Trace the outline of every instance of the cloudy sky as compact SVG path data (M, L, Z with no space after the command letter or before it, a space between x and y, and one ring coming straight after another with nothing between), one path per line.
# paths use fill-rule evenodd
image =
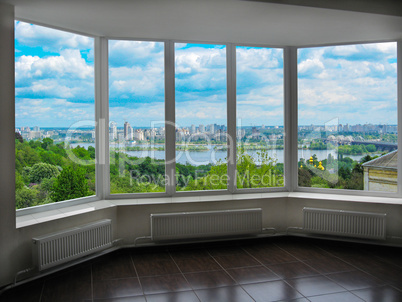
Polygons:
M15 25L15 74L16 108L16 127L28 126L53 127L68 127L79 121L94 121L94 40L90 38L17 21Z
M396 43L378 43L374 44L354 45L298 49L298 67L299 125L324 124L337 118L340 124L363 124L367 123L378 124L397 124L397 76Z
M396 124L396 43L380 43L374 44L299 49L298 65L299 125L322 124L337 118L341 124L374 123ZM21 22L15 22L16 72L16 126L68 127L78 122L94 120L94 39ZM147 127L164 119L164 44L159 42L115 41L111 40L109 44L109 76L110 120L116 122L120 128L127 120L133 127ZM175 58L176 122L181 126L217 123L226 125L226 47L221 45L177 44L175 46ZM237 89L237 113L238 123L244 126L283 125L283 49L247 47L236 47Z

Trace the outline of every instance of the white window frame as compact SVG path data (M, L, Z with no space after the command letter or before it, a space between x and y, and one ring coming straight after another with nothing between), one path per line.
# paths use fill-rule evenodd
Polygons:
M397 44L397 106L398 110L397 114L398 130L398 149L402 150L402 140L400 136L402 129L402 109L401 111L402 94L402 41L398 40L385 40L381 41L358 42L322 44L311 45L295 48L296 54L291 63L292 67L295 68L295 79L293 78L292 92L296 99L296 104L295 108L291 108L296 112L295 118L297 124L298 122L298 116L297 112L298 108L298 85L297 62L297 50L299 49L321 47L341 46L350 45L359 45L381 43L393 42ZM293 169L295 169L292 174L295 177L293 185L295 189L294 191L310 193L323 194L344 195L377 197L402 198L402 163L401 156L398 157L397 172L398 170L397 179L397 192L384 192L359 190L341 189L318 188L306 187L300 187L298 184L298 169L297 165L298 161L297 154L297 148L298 124L296 128L292 128L296 135L293 137L292 146L296 146L296 150L292 154Z
M402 133L402 40L395 40L328 44L322 45L309 45L304 47L242 44L216 42L145 39L92 36L84 33L71 31L22 19L15 19L19 21L26 22L94 38L95 58L95 121L96 143L96 195L44 205L17 210L15 215L19 216L102 200L174 197L199 196L215 196L231 194L245 194L279 192L300 192L324 194L379 197L402 198L402 161L400 156L398 160L398 188L397 193L348 190L344 189L330 189L298 187L297 147L298 125L297 50L303 48L344 45L355 45L369 43L397 42L397 81L398 91L397 95L398 109L398 133ZM165 46L165 71L165 116L166 126L165 149L165 160L169 163L165 165L165 172L169 177L170 181L166 186L165 192L159 193L142 193L110 194L109 143L108 132L109 118L108 45L110 40L122 40L163 42ZM228 145L228 188L224 190L202 191L188 191L176 192L175 185L175 130L174 126L175 122L175 51L174 47L175 43L192 43L226 45L227 97L227 125L228 133L232 138L232 146ZM243 46L273 48L280 48L284 50L284 151L284 187L271 188L236 189L236 50L236 46ZM398 135L398 149L402 149L402 140Z

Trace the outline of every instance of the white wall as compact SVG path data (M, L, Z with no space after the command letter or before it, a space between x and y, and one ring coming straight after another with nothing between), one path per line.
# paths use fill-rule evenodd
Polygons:
M233 200L211 202L198 202L175 204L167 204L132 206L119 206L117 210L117 234L118 238L123 238L125 244L132 244L135 237L148 236L151 234L150 229L150 214L160 213L179 212L204 211L225 210L251 208L263 208L263 227L274 227L281 231L286 231L286 203L287 197L281 198Z
M359 202L357 197L355 200L348 201L342 200L340 196L339 199L333 198L334 199L322 198L309 198L307 193L306 196L301 198L290 197L287 201L287 225L291 227L293 226L300 227L303 225L303 218L302 211L303 207L308 207L340 210L351 211L381 213L387 214L386 222L387 221L386 226L388 239L384 242L380 242L380 244L389 244L401 246L402 244L402 205L398 204L392 204L376 203L375 201L367 202Z

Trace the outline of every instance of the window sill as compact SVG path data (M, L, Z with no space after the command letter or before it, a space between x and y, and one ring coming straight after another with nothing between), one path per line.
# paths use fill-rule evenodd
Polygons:
M149 198L129 199L103 200L65 207L58 209L51 209L47 211L23 215L16 217L16 227L19 228L27 227L41 223L52 221L73 216L92 212L104 209L122 206L149 205L166 204L194 203L201 202L233 201L263 199L288 198L304 200L307 199L335 201L355 202L364 203L396 205L402 205L402 198L373 197L350 195L327 194L317 193L295 192L272 192L270 193L229 194L222 195L173 197Z
M349 202L368 203L380 204L397 205L402 205L402 198L389 197L367 196L352 195L332 194L304 192L292 192L287 194L289 198L302 199L326 200L343 201Z
M108 201L104 200L99 200L101 201L90 202L83 204L75 205L64 207L57 209L53 209L30 214L21 215L16 217L16 225L17 229L19 228L26 227L37 224L77 215L91 212L107 208L114 207L114 205Z

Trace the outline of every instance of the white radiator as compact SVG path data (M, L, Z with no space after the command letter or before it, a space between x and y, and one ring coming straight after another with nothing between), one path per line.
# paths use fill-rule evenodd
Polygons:
M153 241L163 240L201 238L247 234L254 234L262 232L262 209L258 208L256 209L247 209L219 211L192 212L151 214L151 236Z
M378 213L357 212L349 211L325 209L313 208L303 208L304 218L304 224L303 229L308 232L342 236L372 239L379 239L386 240L386 214Z
M62 264L81 257L97 252L112 246L112 228L110 219L106 219L97 222L56 233L34 238L33 239L34 246L33 251L34 263L40 271L57 265Z

